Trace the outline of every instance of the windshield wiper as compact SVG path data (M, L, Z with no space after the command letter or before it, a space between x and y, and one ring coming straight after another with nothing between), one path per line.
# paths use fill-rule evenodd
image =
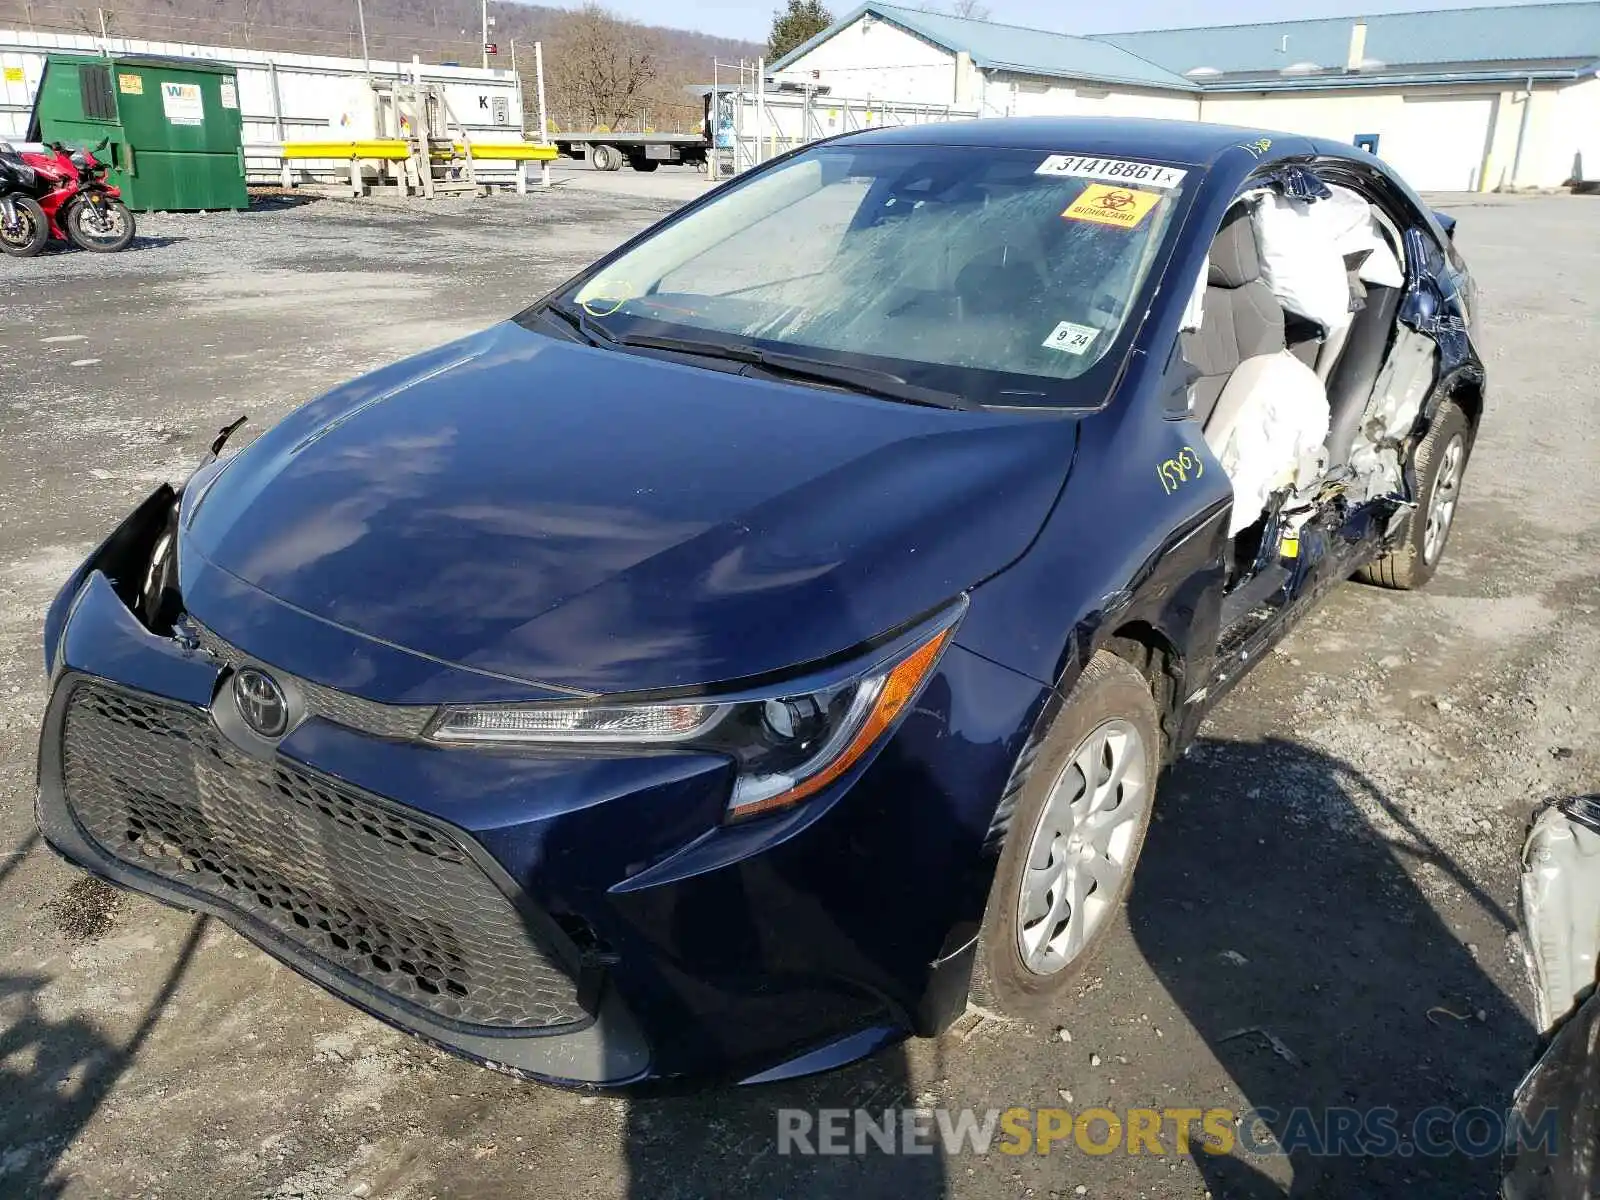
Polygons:
M890 372L841 364L778 351L769 351L747 344L650 334L615 334L589 319L582 311L552 302L546 308L574 327L592 345L608 344L633 348L652 349L746 363L776 376L836 385L857 392L903 402L948 409L972 410L981 407L959 395L913 384Z
M835 363L787 353L751 349L754 364L776 375L834 384L862 393L893 400L946 409L973 410L980 406L958 394L913 384L890 372Z
M553 301L545 305L544 311L558 318L570 326L586 342L592 346L611 344L617 344L618 338L589 318L583 311L560 302Z

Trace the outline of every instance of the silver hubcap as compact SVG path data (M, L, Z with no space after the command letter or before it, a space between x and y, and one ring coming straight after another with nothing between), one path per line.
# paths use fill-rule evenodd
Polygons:
M1465 450L1463 437L1458 434L1445 447L1428 504L1423 549L1425 563L1432 564L1443 549L1453 518L1459 493Z
M1114 909L1130 869L1150 796L1145 750L1139 731L1126 720L1114 719L1101 724L1082 741L1054 783L1032 835L1018 902L1017 945L1023 964L1036 975L1056 974L1078 957L1089 938Z
M86 226L85 232L98 240L114 240L122 235L125 227L122 210L109 207L103 212L98 212L90 206L85 212L82 224Z

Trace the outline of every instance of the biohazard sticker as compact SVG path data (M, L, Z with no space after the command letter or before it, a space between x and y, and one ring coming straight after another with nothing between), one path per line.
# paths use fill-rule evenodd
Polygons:
M1086 221L1130 229L1138 226L1149 212L1163 198L1157 193L1103 184L1093 184L1086 187L1074 202L1062 213L1063 217L1074 220Z
M1081 325L1066 321L1062 321L1056 326L1042 343L1043 347L1075 355L1081 355L1088 351L1100 331L1092 327Z
M1186 170L1149 163L1086 156L1057 154L1048 157L1035 169L1035 174L1094 179L1166 189L1176 188L1186 176Z

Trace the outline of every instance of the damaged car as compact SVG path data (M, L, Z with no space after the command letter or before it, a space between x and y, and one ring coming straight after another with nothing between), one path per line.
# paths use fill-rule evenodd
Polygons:
M1520 1083L1512 1101L1517 1138L1508 1138L1507 1168L1501 1193L1505 1200L1586 1200L1600 1194L1600 992L1600 819L1600 795L1570 797L1544 807L1535 818L1524 848L1520 895L1524 942L1534 990L1535 1014L1544 1045L1539 1060Z
M1048 118L851 133L775 159L682 208L504 324L360 378L298 409L243 449L150 496L65 583L44 628L51 693L40 744L38 818L50 845L91 872L171 904L214 915L297 971L376 1017L465 1057L539 1080L607 1087L670 1079L764 1082L832 1067L953 1022L969 1000L1027 1018L1056 1015L1128 893L1164 765L1185 748L1203 717L1327 589L1355 575L1391 589L1424 585L1444 554L1485 399L1484 369L1473 343L1474 290L1450 227L1374 157L1341 143L1203 124Z

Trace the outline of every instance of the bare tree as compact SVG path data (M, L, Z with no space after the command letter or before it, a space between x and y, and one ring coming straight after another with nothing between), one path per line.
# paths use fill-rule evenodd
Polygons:
M262 0L241 0L241 12L244 40L247 48L253 47L253 34L255 25L260 16Z
M633 22L623 20L593 2L561 20L547 48L546 63L557 111L564 113L574 128L615 128L645 113L658 67L648 31Z
M982 21L990 19L992 15L992 10L978 0L951 0L949 10L952 15L969 19Z
M77 8L74 15L77 26L91 34L98 35L111 32L117 27L117 16L116 11L108 8Z

